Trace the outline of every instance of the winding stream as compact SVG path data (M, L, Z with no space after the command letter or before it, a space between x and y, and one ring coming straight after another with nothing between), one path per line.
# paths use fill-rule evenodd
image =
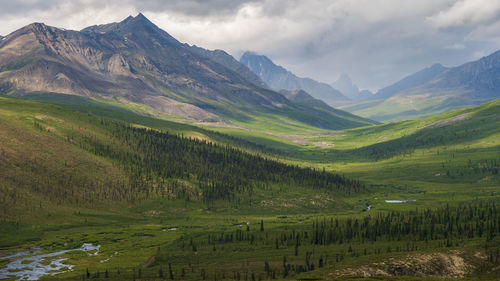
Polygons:
M0 261L7 259L11 261L2 268L0 268L0 279L14 278L18 277L18 280L37 280L43 276L50 275L54 275L69 271L75 266L62 263L68 258L57 257L68 252L79 251L89 252L90 256L98 254L101 245L94 245L89 243L85 243L79 248L59 251L57 252L42 254L38 254L42 251L39 248L32 251L27 251L19 252L10 256L0 257Z

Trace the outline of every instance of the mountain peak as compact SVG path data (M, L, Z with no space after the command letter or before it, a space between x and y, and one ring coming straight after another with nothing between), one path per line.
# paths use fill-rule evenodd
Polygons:
M350 85L354 84L352 82L352 80L348 74L344 73L342 73L339 77L335 83L345 83Z
M131 20L135 18L134 17L130 15L129 16L122 21L122 22L126 22Z
M112 32L121 36L127 36L130 40L130 35L137 37L137 43L147 39L156 38L161 38L167 42L173 45L179 45L180 43L174 38L166 32L158 27L147 18L141 13L136 16L129 16L120 22L117 22L109 24L99 25L95 25L81 30L86 33L97 33L104 34Z
M52 37L59 33L60 32L64 31L64 29L60 29L55 27L49 26L43 23L39 22L35 22L28 25L14 32L14 33L18 33L31 32L38 35L48 36Z
M251 51L245 51L243 55L242 56L242 57L249 56L257 56L259 55L255 52Z
M129 16L119 23L119 25L140 25L152 27L155 29L160 29L147 18L141 13L140 12L137 16L133 17L134 16Z
M24 28L21 29L29 29L35 31L43 31L48 29L48 26L46 24L39 22L35 22L28 25Z
M140 12L135 18L138 19L142 19L150 21Z
M267 57L263 55L261 55L255 52L251 51L245 51L243 55L241 56L240 61L244 60L242 61L248 60L254 58L266 58L267 60Z
M331 84L334 88L338 90L343 94L349 98L353 100L359 101L364 99L365 97L364 95L360 95L359 88L355 85L350 77L347 73L342 73L336 81Z

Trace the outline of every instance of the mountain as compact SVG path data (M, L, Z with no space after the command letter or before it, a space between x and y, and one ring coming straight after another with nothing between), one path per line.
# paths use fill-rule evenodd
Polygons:
M464 98L469 99L474 102L479 102L483 100L492 100L500 97L500 50L488 56L482 58L476 61L470 62L457 67L452 68L442 74L435 79L413 90L405 91L407 95L420 92L429 92L435 95L440 95L455 91L455 96L460 96Z
M382 89L374 97L379 99L342 107L342 109L361 116L379 121L393 121L428 116L463 107L478 105L494 99L500 98L500 50L488 56L456 67L448 69L440 65L435 65L408 77L389 87Z
M385 99L390 97L404 90L412 88L426 83L430 81L440 75L448 69L440 64L435 64L429 67L428 67L408 76L389 86L383 88L378 91L373 97L373 99Z
M349 99L340 92L329 85L325 83L318 82L309 78L300 78L284 68L273 63L270 59L265 56L256 54L252 52L246 51L240 59L240 61L256 74L274 90L295 90L302 89L309 93L314 97L322 100L333 106L337 106L343 104L348 103Z
M40 23L33 23L10 34L0 42L0 91L16 96L23 96L34 93L50 93L75 95L108 103L116 104L148 115L178 117L193 121L230 123L232 119L243 123L263 114L270 114L277 123L283 118L332 129L347 126L345 120L333 119L325 119L322 113L310 108L305 115L297 111L302 111L303 106L298 107L279 93L266 89L264 83L233 58L221 51L209 51L183 44L148 20L144 15L140 14L135 17L130 16L121 22L92 26L79 31L63 30ZM348 127L365 125L364 119L359 118L359 122L351 120Z
M360 91L358 87L353 83L351 79L347 74L343 73L339 77L336 81L332 83L332 87L339 90L341 93L350 99L354 101L360 101L372 98L373 94L368 90L362 90Z
M291 91L287 90L278 91L288 99L296 104L303 112L307 112L313 109L318 112L322 112L320 114L326 118L332 118L336 119L345 120L360 121L360 117L341 110L336 109L327 104L323 101L315 98L305 91L300 89ZM371 120L365 119L361 121L363 121L367 124L376 124Z
M222 50L210 50L204 49L194 45L195 46L191 46L191 50L196 53L200 55L210 59L236 72L248 81L262 88L269 89L269 86L264 82L254 73L244 65L238 61L233 57L224 51Z
M306 102L317 101L321 102L325 104L323 101L316 99L306 92L306 91L300 89L298 90L291 90L293 91L287 90L280 90L279 93L283 94L286 98L292 101L297 102Z

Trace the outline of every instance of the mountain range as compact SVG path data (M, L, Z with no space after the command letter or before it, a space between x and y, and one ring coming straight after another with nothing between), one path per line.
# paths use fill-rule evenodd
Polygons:
M339 110L324 111L296 104L277 92L270 90L264 82L245 66L223 51L219 50L211 51L182 43L155 25L140 13L135 17L130 16L120 22L88 27L80 31L65 30L38 23L28 25L8 35L0 43L0 92L19 97L40 93L76 95L106 103L111 103L150 115L174 116L195 122L217 122L221 123L248 122L263 114L278 122L284 119L328 129L337 129L361 126L374 123Z
M338 90L327 84L316 81L310 78L302 78L297 76L283 67L275 64L271 59L263 55L259 55L255 53L247 51L240 57L240 62L246 66L262 79L272 89L277 91L282 90L295 90L302 89L314 97L322 100L332 106L336 106L349 103L350 99L344 95Z
M354 101L361 101L373 98L373 93L368 90L360 90L356 84L354 84L350 77L346 73L342 73L336 81L331 84L334 88L339 90L343 94L350 99Z
M410 75L395 83L378 91L372 100L340 107L355 114L383 122L400 120L433 115L458 108L477 105L500 97L500 50L490 55L475 61L469 62L459 66L449 68L436 64Z
M102 103L115 105L142 114L191 122L234 124L244 126L250 123L264 125L272 122L280 126L288 122L313 126L325 129L341 129L357 127L376 123L368 119L385 122L427 116L466 106L477 105L499 97L500 87L500 52L496 52L484 58L455 67L449 68L436 64L408 76L390 86L381 89L373 95L367 91L360 91L347 74L342 75L331 85L306 78L300 78L284 68L275 64L267 57L249 52L244 53L239 62L223 50L208 50L182 43L154 24L140 13L135 17L130 16L120 22L88 27L80 31L66 30L39 23L30 24L0 39L0 93L24 98L38 94L65 95L76 95ZM305 90L299 95L289 95L286 91ZM312 98L307 103L297 97L305 97L304 92ZM332 108L339 106L341 110Z
M410 75L391 85L378 90L376 94L371 98L376 99L384 99L389 98L394 95L402 91L424 84L430 81L449 69L439 64L435 64L431 66L423 69L415 73Z

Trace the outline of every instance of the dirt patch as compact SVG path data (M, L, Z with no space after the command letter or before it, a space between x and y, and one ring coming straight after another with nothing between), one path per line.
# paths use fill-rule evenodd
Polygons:
M295 143L302 145L305 145L307 143L306 140L302 137L290 135L286 135L278 134L269 133L267 134L282 138L290 140Z
M327 148L331 146L332 146L332 144L325 142L312 142L311 144L318 147L323 148Z
M378 137L377 140L377 141L381 142L379 141L384 141L388 138L386 137L388 136L382 135Z
M314 136L326 136L331 135L344 133L346 131L340 130L336 131L323 132L317 133L312 133L309 135Z
M459 251L451 251L446 253L412 254L400 259L391 258L385 261L362 266L354 269L348 268L330 273L331 277L352 276L361 276L365 277L382 276L404 276L429 277L463 278L469 274L474 267L466 262Z
M224 123L217 123L199 122L195 124L200 125L201 125L219 128L220 128L239 129L247 131L256 131L252 129L251 129L238 125L233 124L231 121L228 121Z
M155 261L155 256L151 256L149 259L144 262L144 266L147 267L154 263Z
M451 125L469 119L469 117L470 113L466 113L458 115L454 117L453 117L438 121L427 126L424 128L438 128Z

